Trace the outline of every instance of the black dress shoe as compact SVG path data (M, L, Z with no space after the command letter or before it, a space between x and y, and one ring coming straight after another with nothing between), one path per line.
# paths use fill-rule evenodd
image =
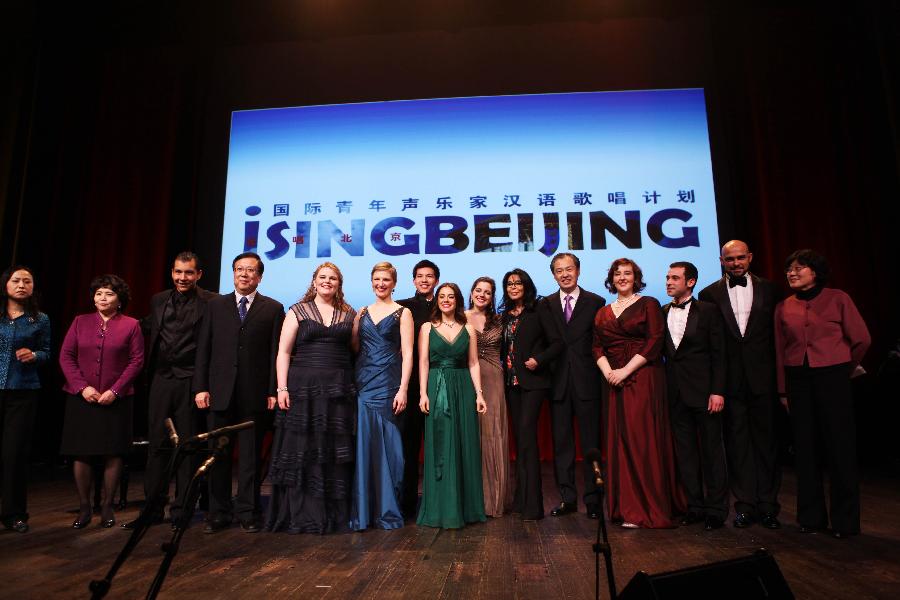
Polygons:
M7 528L14 531L18 533L24 533L28 532L29 528L28 523L20 519L15 519L11 524L7 525Z
M81 514L72 524L72 528L78 529L82 529L89 525L92 519L92 516L89 512L87 515Z
M592 505L587 505L586 509L587 511L587 515L589 519L599 519L600 515L600 510L597 504L590 504Z
M680 521L680 525L684 526L688 526L699 522L703 520L703 516L698 513L693 511L690 511L681 517Z
M760 520L761 525L769 529L781 529L781 523L775 515L768 513L769 514L764 514Z
M255 533L259 532L260 528L258 521L255 519L249 519L240 521L240 526L243 531L247 533Z
M577 511L577 507L575 503L571 503L561 502L558 506L551 510L551 515L555 517L573 513Z
M215 518L217 519L209 519L204 526L203 533L208 534L216 533L230 526L231 522L230 520Z
M709 515L705 517L704 526L706 531L710 531L721 528L724 524L724 520L722 518L715 516Z
M735 516L733 523L734 527L739 528L746 528L751 526L754 522L753 518L749 513L738 512Z

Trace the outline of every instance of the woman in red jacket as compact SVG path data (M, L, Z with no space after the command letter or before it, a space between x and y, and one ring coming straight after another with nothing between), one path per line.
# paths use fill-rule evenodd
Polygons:
M789 409L794 437L798 495L797 518L803 533L827 529L829 518L825 501L821 462L827 463L830 473L830 502L832 535L837 538L860 533L860 507L859 479L856 455L856 435L850 381L870 344L870 336L865 323L849 296L843 291L825 287L830 272L826 260L813 250L797 250L787 258L785 265L788 284L795 293L777 306L775 312L775 331L778 386L782 402Z
M90 285L96 312L76 316L67 333L60 350L60 364L66 381L63 389L68 393L61 449L61 453L74 457L73 468L80 504L79 516L71 526L77 529L84 528L91 520L90 490L93 479L90 456L105 456L105 467L103 485L101 526L109 528L115 524L111 501L122 471L123 455L129 451L132 443L132 408L133 384L143 365L143 339L138 320L122 315L130 296L128 285L116 275L104 275L95 278Z

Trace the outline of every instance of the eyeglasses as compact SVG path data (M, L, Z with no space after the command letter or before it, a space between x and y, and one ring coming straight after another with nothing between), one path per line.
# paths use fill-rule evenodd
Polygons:
M242 274L246 274L251 276L256 274L259 270L257 268L249 267L237 266L239 267L234 268L234 272L240 275Z
M802 270L810 268L808 265L794 265L787 268L785 271L786 274L789 275L793 273L799 274Z
M509 281L505 284L507 288L518 287L524 287L524 283L520 281Z

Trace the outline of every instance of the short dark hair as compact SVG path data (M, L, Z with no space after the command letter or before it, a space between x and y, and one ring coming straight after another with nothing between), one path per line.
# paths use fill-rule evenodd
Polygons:
M236 263L240 260L247 258L251 258L256 259L258 264L257 269L260 276L262 276L264 272L264 264L260 257L257 253L251 252L245 252L238 255L233 259L232 264L232 271L234 270Z
M454 311L454 319L459 323L463 325L467 324L467 319L464 307L465 303L460 289L457 284L451 282L447 282L439 285L434 292L435 301L432 308L430 319L430 323L439 323L441 320L441 312L437 298L441 289L448 287L453 291L456 297L456 305Z
M785 272L795 262L803 266L808 266L815 274L815 285L818 287L824 287L830 278L830 268L825 257L814 250L810 249L801 249L795 251L789 255L785 262Z
M118 296L119 304L117 311L124 312L130 300L130 289L127 283L120 277L114 274L103 274L95 277L90 284L91 295L93 296L98 289L104 288L112 290Z
M670 264L669 268L683 268L686 281L693 279L696 283L699 278L699 273L697 267L689 261L677 261ZM690 286L689 290L693 290L695 286Z
M502 286L503 290L501 303L498 310L502 313L505 313L513 308L514 304L508 296L507 285L508 281L511 276L516 275L520 278L523 284L524 291L523 300L523 309L526 311L533 311L536 307L539 298L536 287L532 279L528 273L522 269L518 268L514 268L505 274L502 280Z
M634 283L633 292L641 292L646 286L643 280L643 273L639 266L632 260L628 258L619 258L614 260L609 269L606 279L604 283L607 290L614 294L617 291L613 282L616 269L621 266L626 265L630 265L634 273Z
M422 268L429 268L433 270L436 280L440 281L440 270L438 266L433 262L427 259L423 259L416 263L412 271L412 275L414 279L418 270Z
M580 271L580 261L578 257L574 254L567 252L562 252L556 254L551 260L550 270L552 274L554 271L554 266L557 261L567 257L572 259L577 269Z
M197 271L202 271L202 265L200 259L197 254L190 251L182 251L176 255L173 261L173 267L175 262L194 262Z
M22 270L27 272L31 277L34 283L36 279L31 268L23 265L13 265L4 271L0 277L2 280L2 289L0 289L0 306L4 311L8 309L8 303L9 297L7 291L7 285L15 272ZM39 309L38 302L36 298L37 293L35 290L30 297L24 301L23 306L25 313L34 318L38 317Z

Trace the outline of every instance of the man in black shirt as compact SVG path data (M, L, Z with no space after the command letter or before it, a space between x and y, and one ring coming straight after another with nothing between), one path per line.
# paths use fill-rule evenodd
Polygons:
M166 418L171 418L181 439L185 439L198 433L199 418L191 391L198 334L207 301L217 295L196 286L202 275L199 258L191 252L182 252L175 257L171 274L175 288L155 294L151 300L151 314L141 320L149 343L148 379L150 383L148 424L150 447L144 484L145 494L148 501L164 476L170 454L159 450L168 443L168 433L164 424ZM196 456L184 461L176 474L176 494L170 506L170 516L175 520L181 509L182 497L197 464ZM161 520L163 515L158 513L154 518ZM164 493L168 502L168 488ZM132 524L127 523L123 526L127 528Z
M401 500L401 509L405 518L415 519L418 499L419 471L419 457L421 449L424 424L424 415L419 408L419 398L420 392L418 368L418 343L414 347L413 369L409 381L406 409L401 413L400 420L404 453L404 471L403 490ZM417 340L420 328L431 320L431 314L434 304L434 289L439 284L440 271L436 264L428 260L421 260L413 268L413 282L417 293L412 297L397 302L410 310L414 320L415 340Z

